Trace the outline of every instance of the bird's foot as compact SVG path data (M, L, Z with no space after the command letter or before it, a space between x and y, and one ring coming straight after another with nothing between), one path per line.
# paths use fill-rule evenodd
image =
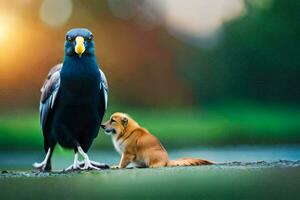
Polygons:
M100 170L102 169L98 166L93 164L93 161L91 161L88 159L84 159L84 161L81 166L82 166L81 169L84 170Z
M51 148L49 148L47 153L45 159L40 163L35 162L33 165L33 166L36 170L43 171L51 171L51 165L50 160Z
M44 162L44 161L40 163L35 162L33 165L33 167L37 170L41 171L42 172L47 171L51 171L51 168L48 164L47 166L47 162Z
M78 153L75 153L74 157L74 161L72 165L71 165L62 171L73 171L80 170L81 169L80 164L80 162L78 160Z
M110 166L108 164L96 162L97 161L91 161L90 159L90 164L88 164L86 165L84 161L80 162L78 161L75 166L74 164L73 164L69 166L69 167L64 170L65 171L69 171L86 170L97 170L106 169L110 169ZM86 167L87 166L89 167Z
M90 161L92 165L101 169L110 169L110 166L109 165L104 163L100 163L95 161L90 160Z
M79 162L77 164L73 164L68 167L62 171L67 171L65 172L70 171L74 171L81 170L81 168Z
M88 156L82 149L79 145L77 148L79 153L81 154L84 159L85 160L78 165L80 165L80 169L85 170L94 170L109 169L110 167L106 164L100 163L93 161L90 160Z

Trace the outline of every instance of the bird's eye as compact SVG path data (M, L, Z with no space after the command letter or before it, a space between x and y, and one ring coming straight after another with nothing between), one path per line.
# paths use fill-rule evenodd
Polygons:
M91 35L88 37L88 41L91 41L93 39L93 35Z
M71 36L67 36L66 38L68 41L72 41L73 40Z

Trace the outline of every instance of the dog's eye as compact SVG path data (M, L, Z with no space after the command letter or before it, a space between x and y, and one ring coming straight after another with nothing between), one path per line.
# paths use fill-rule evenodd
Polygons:
M116 122L114 119L111 119L111 123Z

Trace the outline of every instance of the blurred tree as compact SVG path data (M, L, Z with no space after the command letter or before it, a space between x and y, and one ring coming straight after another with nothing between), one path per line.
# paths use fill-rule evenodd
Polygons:
M216 48L212 50L193 49L186 47L178 61L178 66L183 72L193 86L199 101L209 102L232 98L251 99L262 101L272 101L299 102L300 98L300 63L299 59L300 47L300 2L293 0L280 1L282 0L267 1L269 5L264 6L256 1L246 0L246 14L235 20L225 23L223 31L223 42Z
M144 106L149 105L172 105L193 104L195 96L199 104L209 102L215 102L227 99L253 99L263 101L275 101L296 102L300 100L300 64L299 60L300 32L300 3L295 0L245 0L246 8L245 14L235 20L225 23L222 30L218 33L220 42L215 48L204 49L180 41L168 33L163 25L145 29L141 24L148 24L147 20L134 14L128 19L121 19L114 16L107 1L92 0L88 1L74 0L70 19L64 25L57 27L52 27L42 21L40 17L40 7L43 1L26 1L13 0L9 1L0 1L0 17L16 19L14 24L2 19L2 25L11 25L10 33L1 41L0 58L0 108L6 108L10 105L36 106L40 95L39 89L49 68L63 59L63 47L65 31L74 27L87 27L94 31L96 43L96 52L103 69L108 76L111 90L111 95L114 102ZM140 7L134 6L135 10Z

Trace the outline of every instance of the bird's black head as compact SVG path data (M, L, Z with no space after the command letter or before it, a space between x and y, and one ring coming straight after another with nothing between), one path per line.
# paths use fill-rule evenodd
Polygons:
M82 28L76 28L69 31L68 31L66 35L65 48L65 56L80 56L78 57L85 56L93 56L94 54L94 43L93 34L88 29Z

